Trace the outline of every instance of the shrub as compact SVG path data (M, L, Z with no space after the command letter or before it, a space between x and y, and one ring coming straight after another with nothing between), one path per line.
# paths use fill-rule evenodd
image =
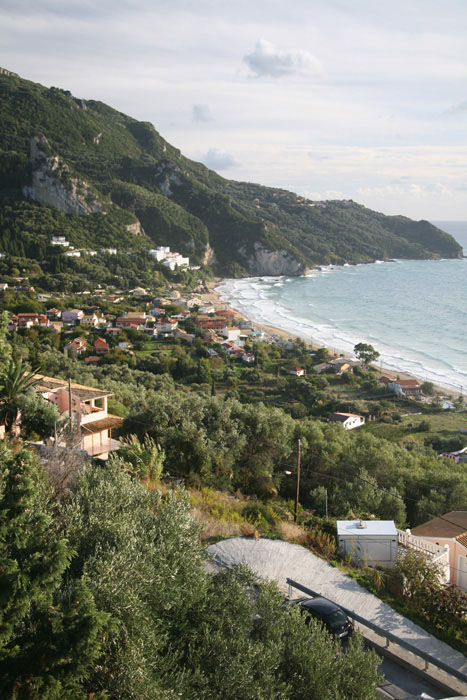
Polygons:
M252 504L247 504L243 509L242 514L245 519L246 520L256 526L257 529L264 532L268 532L270 528L274 527L276 522L276 516L272 508L261 503L256 503Z

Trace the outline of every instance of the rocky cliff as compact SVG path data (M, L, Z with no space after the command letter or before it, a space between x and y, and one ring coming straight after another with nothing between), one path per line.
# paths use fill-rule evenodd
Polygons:
M73 175L69 166L56 155L50 155L50 146L45 136L35 136L30 139L29 163L31 170L31 179L29 184L23 186L23 193L25 197L39 203L54 207L68 214L87 215L104 211L104 207L99 200L95 191L85 179Z

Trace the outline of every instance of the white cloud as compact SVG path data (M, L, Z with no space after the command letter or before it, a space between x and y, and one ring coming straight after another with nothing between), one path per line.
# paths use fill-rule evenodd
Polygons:
M213 117L210 110L209 106L205 104L194 104L192 107L192 120L195 122L209 122L213 121Z
M257 43L253 52L244 56L243 60L248 66L253 74L259 77L267 76L277 78L295 75L301 75L317 77L323 74L323 68L321 62L308 51L300 49L279 49L270 42L264 39L260 39Z
M217 171L231 168L238 165L232 155L220 149L214 148L210 148L207 153L200 158L201 162L205 164L207 167Z
M450 107L444 114L448 115L452 115L461 114L467 113L467 99L464 100Z

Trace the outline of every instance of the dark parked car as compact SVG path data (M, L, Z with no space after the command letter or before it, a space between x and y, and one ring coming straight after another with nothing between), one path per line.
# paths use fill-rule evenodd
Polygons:
M354 630L354 626L344 611L337 605L331 601L321 596L313 598L308 598L304 597L291 601L292 604L300 605L301 611L309 620L311 617L321 621L328 631L332 640L348 641Z

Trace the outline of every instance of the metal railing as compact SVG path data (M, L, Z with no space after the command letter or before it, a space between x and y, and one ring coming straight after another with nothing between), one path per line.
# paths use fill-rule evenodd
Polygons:
M467 685L467 675L448 665L413 645L381 627L366 619L354 612L340 605L338 606L350 617L361 625L371 630L386 640L385 648L388 649L390 641L391 642L404 649L425 662L424 672L428 670L430 664L450 676L454 677L458 680ZM316 592L289 578L286 579L289 589L289 598L292 598L292 587L313 597L322 596L321 594Z

